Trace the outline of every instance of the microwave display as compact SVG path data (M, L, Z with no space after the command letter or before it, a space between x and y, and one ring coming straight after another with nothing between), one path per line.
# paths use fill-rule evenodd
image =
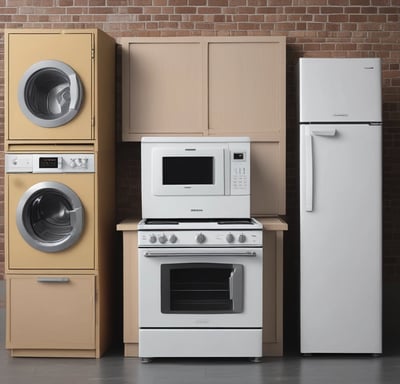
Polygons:
M162 168L163 180L163 185L210 185L214 183L214 159L210 156L168 156L163 158Z

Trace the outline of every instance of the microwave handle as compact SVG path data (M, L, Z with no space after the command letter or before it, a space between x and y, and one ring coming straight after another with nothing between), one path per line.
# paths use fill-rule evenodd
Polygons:
M146 257L182 257L180 256L189 257L204 257L208 256L215 257L222 257L220 256L229 257L256 257L258 253L249 251L247 252L223 252L219 253L213 252L189 252L185 253L163 252L145 252L144 255Z

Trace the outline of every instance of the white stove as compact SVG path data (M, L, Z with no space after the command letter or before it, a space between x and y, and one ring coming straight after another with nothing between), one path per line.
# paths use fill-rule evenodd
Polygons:
M262 356L262 272L263 266L262 247L263 243L262 224L255 219L201 220L153 220L142 220L139 224L139 356L146 361L154 357L246 357L258 359Z

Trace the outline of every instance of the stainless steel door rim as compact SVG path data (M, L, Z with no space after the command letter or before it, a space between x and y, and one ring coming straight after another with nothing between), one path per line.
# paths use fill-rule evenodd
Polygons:
M83 87L79 77L72 67L62 62L54 60L44 60L36 63L29 67L22 77L19 83L18 94L18 99L20 107L25 116L33 123L44 128L52 128L64 125L70 121L78 114L83 98Z
M76 243L79 239L83 231L84 225L84 209L78 195L71 189L62 183L46 181L38 183L29 188L23 195L18 203L16 215L17 226L22 236L26 242L34 248L48 253L57 252L67 249Z

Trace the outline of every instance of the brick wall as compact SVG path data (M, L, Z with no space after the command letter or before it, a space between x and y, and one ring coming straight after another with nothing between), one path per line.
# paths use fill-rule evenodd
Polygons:
M384 175L383 194L384 282L400 282L400 63L400 0L73 0L0 0L0 28L100 28L115 37L128 36L220 35L283 35L287 37L287 218L290 230L285 237L285 301L294 304L287 307L287 316L296 315L298 302L299 233L298 198L298 137L295 110L295 95L294 66L300 56L334 57L381 57L383 61L383 119L384 123L383 146L383 171ZM117 214L119 219L131 215L140 214L138 145L133 143L119 144L117 181L118 191ZM0 46L0 150L3 150L4 115L3 62L4 40L1 34ZM3 235L4 225L3 205L0 214L0 279L4 269ZM0 158L0 200L3 200L3 156Z

